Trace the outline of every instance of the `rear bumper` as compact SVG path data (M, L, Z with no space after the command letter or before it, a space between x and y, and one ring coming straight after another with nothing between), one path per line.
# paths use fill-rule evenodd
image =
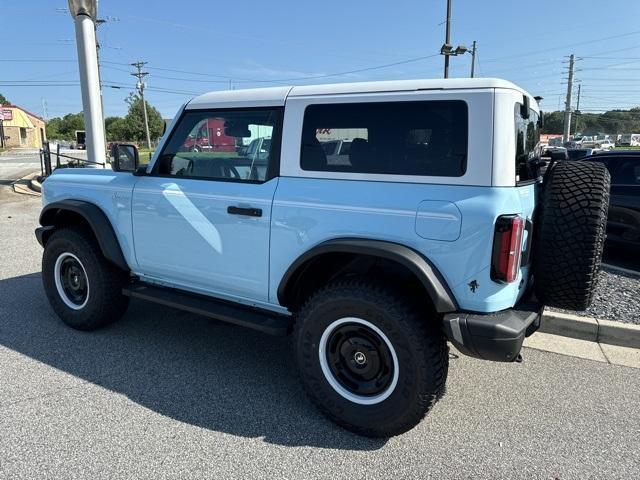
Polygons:
M449 340L460 352L466 355L487 360L509 362L516 360L520 352L524 339L536 331L540 325L542 306L537 300L520 301L514 308L487 314L460 312L446 314L443 319L444 329Z

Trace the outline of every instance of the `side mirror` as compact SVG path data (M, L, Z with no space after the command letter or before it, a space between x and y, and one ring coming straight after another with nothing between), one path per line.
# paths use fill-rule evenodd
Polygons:
M521 105L520 109L521 117L524 119L528 119L530 115L530 111L529 113L530 108L529 97L525 95L523 95L523 102Z
M139 162L139 154L136 146L132 144L121 144L115 143L111 146L110 155L110 159L113 172L114 171L136 172Z

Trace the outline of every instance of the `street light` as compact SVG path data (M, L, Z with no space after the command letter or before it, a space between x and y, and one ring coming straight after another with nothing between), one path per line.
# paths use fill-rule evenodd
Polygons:
M105 159L105 137L100 87L96 40L95 24L97 12L97 0L69 0L69 10L75 24L77 50L86 134L86 144L88 159L94 162L103 163Z
M69 10L73 18L75 18L79 15L86 15L93 19L95 19L97 15L97 0L69 0Z
M441 46L440 54L445 56L445 74L444 78L448 78L449 61L448 60L450 56L455 56L462 55L468 52L467 46L463 45L459 45L454 49L452 45L448 43L446 43Z

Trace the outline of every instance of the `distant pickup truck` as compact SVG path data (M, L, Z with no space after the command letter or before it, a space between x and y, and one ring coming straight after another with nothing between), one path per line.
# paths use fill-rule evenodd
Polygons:
M610 139L608 135L599 135L594 137L584 137L580 144L581 148L591 148L607 150L611 149L615 147L615 143Z

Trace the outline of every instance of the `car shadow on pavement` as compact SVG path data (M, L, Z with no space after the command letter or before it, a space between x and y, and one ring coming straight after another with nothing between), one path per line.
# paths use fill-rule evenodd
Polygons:
M359 437L338 427L320 415L307 400L296 374L288 338L278 338L149 303L132 302L124 318L111 326L94 332L79 332L65 326L50 308L42 287L39 273L0 280L0 345L90 382L126 396L133 401L153 411L181 422L208 429L250 438L264 437L264 441L285 446L311 446L325 448L357 450L375 450L385 445L386 441Z

